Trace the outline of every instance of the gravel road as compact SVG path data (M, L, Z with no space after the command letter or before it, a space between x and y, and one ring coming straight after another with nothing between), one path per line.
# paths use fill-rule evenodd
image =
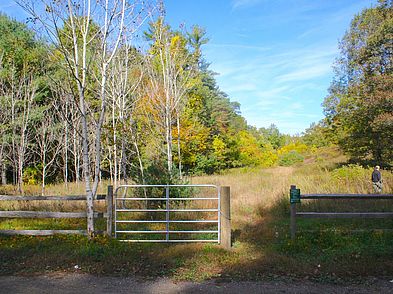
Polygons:
M295 282L291 283L270 281L252 282L229 282L209 281L200 283L186 282L174 282L169 279L163 278L151 281L148 281L133 277L99 277L86 274L73 273L69 274L59 273L41 276L0 276L0 293L13 294L23 293L34 294L39 294L52 293L59 294L72 293L89 294L114 293L118 294L127 293L161 293L165 294L180 293L248 293L314 293L318 294L325 293L358 293L362 294L379 293L393 293L393 283L388 280L377 280L365 285L344 285L322 284L310 282Z

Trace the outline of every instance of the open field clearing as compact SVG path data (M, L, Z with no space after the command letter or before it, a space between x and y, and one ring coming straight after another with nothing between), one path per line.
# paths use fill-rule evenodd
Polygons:
M207 183L231 187L232 230L233 248L229 252L214 244L133 244L123 243L103 237L98 237L90 243L85 237L73 236L34 237L30 236L1 236L0 241L1 275L30 274L56 272L78 272L120 276L137 274L146 277L168 277L178 280L202 281L213 278L225 280L250 280L287 278L331 282L342 282L348 280L357 282L375 277L389 279L393 274L393 221L389 219L302 219L298 221L298 235L294 241L289 238L289 186L295 183L303 193L370 193L369 170L354 166L347 168L334 164L312 163L291 167L236 169L225 174L192 178L191 182L195 184ZM356 201L352 200L336 202L326 201L302 203L300 209L304 211L393 211L393 201L385 200L377 202L373 200ZM85 220L0 219L0 229L62 229L85 228ZM384 193L392 193L393 174L384 170ZM27 203L14 203L2 206L2 210L15 209L42 209L38 207L26 207ZM47 203L45 209L83 210L83 206L78 207ZM97 224L98 229L106 228L104 221Z

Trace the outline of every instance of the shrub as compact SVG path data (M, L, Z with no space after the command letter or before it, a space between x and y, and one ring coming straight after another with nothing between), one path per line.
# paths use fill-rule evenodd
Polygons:
M278 154L281 155L283 155L292 151L295 151L300 154L304 154L308 152L309 151L309 147L306 145L302 143L297 142L295 143L291 143L282 147L278 150Z
M30 167L32 166L28 167L23 171L23 181L25 184L32 185L36 185L39 183L40 183L41 178L40 177L40 172L39 170L40 166Z
M332 171L332 177L337 180L348 180L352 181L361 179L369 177L371 173L371 169L366 169L359 165L355 164L350 164L346 166L343 166Z
M226 163L224 159L219 160L216 155L207 156L205 155L197 155L196 165L192 170L193 174L197 175L208 174L212 174L225 168Z
M282 154L279 158L279 165L282 166L290 166L295 164L296 163L303 162L304 158L302 155L297 152L297 151L294 150L287 153Z

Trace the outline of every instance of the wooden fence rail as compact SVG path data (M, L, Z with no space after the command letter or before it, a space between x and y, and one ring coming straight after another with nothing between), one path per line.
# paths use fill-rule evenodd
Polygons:
M67 218L86 218L87 215L86 211L82 212L71 212L37 211L0 211L0 218L48 218L52 219ZM86 201L86 195L58 196L16 196L0 195L0 201ZM107 212L105 213L94 212L94 218L107 218L107 223L106 234L111 237L112 233L113 209L113 186L108 186L107 194L98 194L95 200L106 200ZM70 234L76 234L87 235L87 230L0 230L0 234L7 235L39 235Z
M393 212L297 212L297 208L296 205L302 200L316 200L337 199L341 200L346 199L352 199L361 200L368 199L379 200L388 199L393 200L393 194L301 194L299 189L297 189L295 185L291 185L290 192L290 229L291 237L293 240L296 236L297 227L296 222L296 217L311 218L393 218Z

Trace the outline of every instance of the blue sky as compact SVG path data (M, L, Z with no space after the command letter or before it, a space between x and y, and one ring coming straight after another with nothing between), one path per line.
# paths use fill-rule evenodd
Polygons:
M210 68L218 74L216 78L221 89L228 94L231 100L240 102L242 114L250 125L258 127L267 127L273 123L284 133L294 134L303 132L312 122L316 122L323 118L322 103L333 75L332 65L339 52L338 43L346 31L353 16L364 8L374 5L377 1L367 0L165 0L167 20L175 29L184 23L188 29L195 24L205 28L210 41L203 49L205 59L211 64ZM27 16L12 1L2 0L0 4L0 10L23 21Z
M229 95L232 100L240 102L242 114L251 126L266 127L273 123L277 125L281 132L294 134L303 132L312 122L316 122L323 118L322 103L333 75L332 65L339 52L338 43L348 28L352 18L364 8L375 5L376 1L366 0L228 0L206 0L190 1L166 0L167 20L175 27L184 22L187 27L197 24L205 28L210 41L204 48L204 54L207 61L211 62L211 69L218 73L217 80L221 89Z

